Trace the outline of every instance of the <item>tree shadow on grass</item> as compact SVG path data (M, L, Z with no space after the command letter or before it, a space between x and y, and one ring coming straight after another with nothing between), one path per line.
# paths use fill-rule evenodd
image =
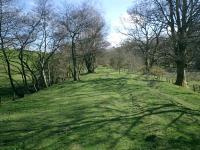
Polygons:
M133 119L133 121L120 137L119 137L113 141L110 145L109 149L113 148L117 147L116 146L122 138L127 137L131 132L131 130L139 124L140 124L140 121L147 117L155 115L158 115L170 113L179 113L179 115L173 119L172 118L171 122L166 125L165 126L163 129L164 130L174 125L184 115L200 116L200 111L198 110L194 110L187 108L182 107L184 106L179 106L175 104L158 104L158 106L144 109L140 113L133 115L127 116L124 118L129 119ZM200 146L198 143L199 141L200 143L200 137L191 136L193 139L194 141L187 143L189 144L187 145L191 147L193 146L194 148ZM157 138L157 136L156 134L152 134L152 135L146 137L145 140L151 142L152 145L153 143L153 147L151 148L155 149L156 148L155 141L156 143L155 138ZM198 123L199 125L199 120L196 120L192 123ZM184 143L183 145L179 145L179 146L183 146L184 149ZM195 141L198 141L195 145ZM177 148L181 149L180 147ZM186 123L185 123L186 125L188 124ZM184 122L183 125L184 127ZM181 142L183 141L178 141ZM169 146L171 146L170 144ZM175 144L174 145L175 147ZM149 148L150 150L150 147Z
M40 114L27 119L22 118L12 124L9 120L2 122L2 128L6 125L14 125L6 130L2 130L2 139L0 143L0 147L8 147L11 145L18 146L18 148L25 149L62 149L70 148L74 144L86 149L91 146L95 147L104 144L106 149L118 149L119 143L123 141L125 138L131 141L139 140L143 142L143 149L155 149L165 144L165 149L171 149L175 148L180 149L191 148L198 149L200 138L197 133L190 134L186 130L189 123L181 119L186 116L193 119L190 123L197 126L199 125L199 121L200 111L191 109L183 106L181 104L173 102L165 103L156 103L140 108L134 103L129 107L134 107L133 111L120 109L113 107L112 101L96 101L93 105L88 103L80 104L71 102L68 107L68 111L64 111L65 107L61 109L43 116ZM127 78L122 78L118 79L97 79L89 81L81 81L82 84L72 87L72 90L78 90L88 88L93 88L101 93L110 91L119 93L120 95L124 95L124 89L127 89L126 93L139 87L130 87L127 83ZM160 132L166 133L169 128L184 135L182 136L167 136L165 137L147 130L147 123L145 119L151 119L152 116L159 116L163 115L167 116L170 113L173 117L168 118L168 121L162 126L157 127ZM154 128L154 124L149 124L150 128ZM191 141L183 136L186 136L192 139ZM79 93L82 98L83 94ZM76 95L77 97L78 93L74 92ZM14 127L16 123L18 126ZM200 130L199 126L197 131Z
M157 147L159 144L159 142L163 142L162 139L159 139L159 135L154 134L148 135L136 135L134 138L132 135L133 129L137 129L141 124L143 124L142 120L151 116L166 114L170 113L179 114L174 118L160 130L165 130L172 127L193 139L193 141L190 141L181 136L177 139L173 136L167 143L169 148L173 148L173 146L180 149L186 146L195 148L199 147L198 143L193 143L199 141L200 139L197 135L190 135L182 129L178 129L178 124L175 124L184 116L190 116L200 117L200 110L193 110L189 108L186 108L178 104L170 103L168 104L158 104L150 107L144 108L140 112L136 112L128 113L128 111L123 111L119 110L119 112L122 115L106 117L98 113L90 116L85 116L85 114L92 114L90 106L78 107L74 111L71 115L74 116L68 116L69 114L65 117L71 117L70 121L53 124L49 122L43 123L38 121L36 122L23 122L26 126L20 129L7 131L7 136L11 136L18 133L31 133L24 136L20 136L2 141L1 142L0 146L7 146L14 143L25 143L18 146L21 147L32 149L41 145L41 141L45 139L53 139L56 137L58 137L57 145L55 142L47 144L41 148L46 149L54 147L56 148L62 147L70 147L72 143L76 143L78 145L83 145L84 147L93 146L104 143L106 143L107 149L117 149L117 146L120 141L125 138L132 140L143 137L143 139L146 143L146 147L153 145L152 149ZM99 109L99 113L101 113L101 111L110 113L118 111L117 109L95 105ZM127 127L120 133L118 137L113 137L112 135L117 133L123 125ZM103 135L99 137L93 134L94 133L103 132ZM187 127L187 122L182 122L182 126L186 125ZM194 120L193 124L200 122L198 120ZM59 117L58 115L53 117ZM173 145L172 142L176 142ZM188 145L184 145L185 142ZM110 126L112 128L109 130Z

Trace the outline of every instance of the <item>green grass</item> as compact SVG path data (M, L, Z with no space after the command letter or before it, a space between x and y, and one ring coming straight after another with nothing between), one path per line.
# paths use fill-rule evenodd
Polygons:
M176 86L166 82L147 80L142 76L138 75L124 74L126 73L119 74L110 69L99 68L95 74L87 75L83 76L80 82L67 81L65 84L56 85L24 98L13 101L4 102L0 107L0 149L47 149L80 150L84 149L89 150L109 150L113 149L118 150L132 149L137 150L163 149L200 150L200 94L192 92L192 90Z

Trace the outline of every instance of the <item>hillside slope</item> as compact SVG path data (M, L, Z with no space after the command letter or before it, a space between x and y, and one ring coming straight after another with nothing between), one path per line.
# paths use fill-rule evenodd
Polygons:
M108 149L108 150L115 149L139 149L178 149L182 150L191 149L200 149L200 94L192 92L188 89L178 87L168 83L159 81L147 80L141 76L137 75L129 75L124 73L120 74L109 69L99 68L95 74L89 75L85 75L80 82L76 82L68 81L64 84L60 85L56 85L50 88L16 101L4 102L0 107L0 149L60 149L79 150L83 149L92 150L97 149L101 150Z

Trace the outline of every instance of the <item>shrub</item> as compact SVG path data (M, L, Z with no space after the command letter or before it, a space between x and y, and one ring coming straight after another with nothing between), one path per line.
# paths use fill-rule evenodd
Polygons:
M165 74L166 76L166 71L163 69L157 66L155 66L150 69L150 74L159 78L164 76Z

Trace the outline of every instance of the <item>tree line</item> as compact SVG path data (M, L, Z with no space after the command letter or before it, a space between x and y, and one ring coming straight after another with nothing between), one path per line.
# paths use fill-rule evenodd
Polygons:
M89 73L93 73L96 67L95 62L97 51L103 48L107 45L105 38L106 33L104 19L99 11L94 7L84 2L78 5L66 4L61 8L58 9L54 8L50 0L39 0L35 2L34 7L30 10L23 10L12 0L0 0L0 49L2 56L3 64L2 64L7 75L15 97L24 97L24 94L36 92L44 88L46 88L56 83L61 82L67 78L71 78L75 81L80 79L80 75L83 71Z
M80 80L80 74L85 73L93 73L98 63L102 65L109 65L120 72L122 68L126 68L130 71L137 70L143 63L145 67L145 73L150 73L153 66L158 66L169 69L176 67L176 79L175 84L181 86L186 86L186 69L200 69L200 0L145 0L135 1L134 5L128 10L128 26L124 24L124 30L120 32L128 37L123 42L120 47L114 48L114 50L104 50L110 44L105 40L106 34L106 27L104 18L98 10L87 2L74 5L65 3L61 8L57 9L54 7L50 0L37 0L31 10L22 9L12 0L0 0L0 55L3 61L3 67L6 73L13 91L13 94L17 97L23 97L24 94L36 92L53 84L61 82L71 77L74 81Z
M199 69L200 39L200 0L141 0L139 1L135 1L135 3L128 11L129 20L128 18L129 25L124 25L125 31L120 31L127 36L126 45L130 45L134 48L132 48L139 56L143 58L146 69L147 74L152 67L152 66L156 65L164 67L176 67L176 80L175 84L181 86L187 86L186 77L186 69L193 68Z

